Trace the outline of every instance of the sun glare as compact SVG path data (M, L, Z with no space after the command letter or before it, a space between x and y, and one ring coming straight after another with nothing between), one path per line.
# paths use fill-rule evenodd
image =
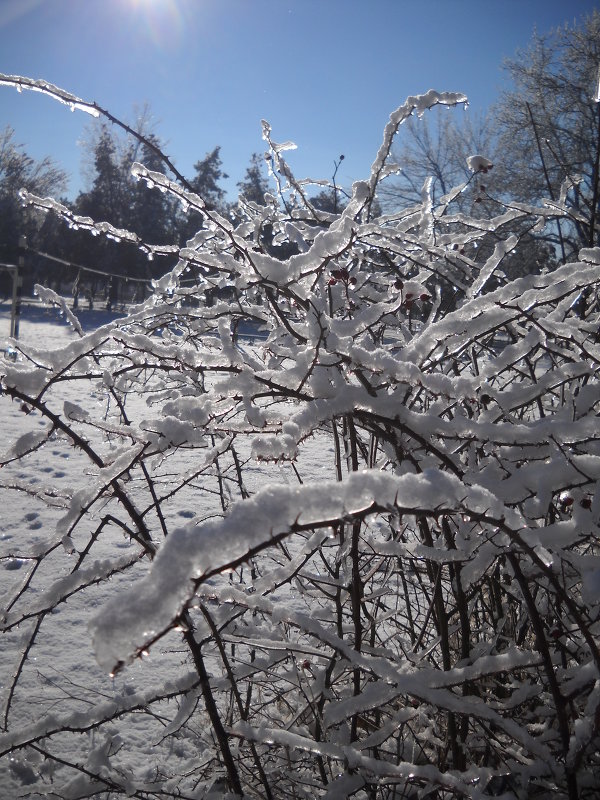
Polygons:
M160 49L170 49L179 45L185 32L184 17L181 0L127 0L135 18L135 22L139 32L149 39L153 45Z

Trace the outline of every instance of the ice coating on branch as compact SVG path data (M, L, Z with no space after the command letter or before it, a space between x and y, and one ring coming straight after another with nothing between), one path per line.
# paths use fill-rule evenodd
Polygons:
M595 247L593 248L584 248L579 251L579 256L581 260L587 263L596 264L600 264L600 247Z
M75 592L81 587L106 579L126 568L139 560L139 554L100 560L96 561L92 566L80 569L53 581L45 591L31 598L28 605L16 611L14 610L4 615L0 627L7 629L18 623L24 616L41 612L46 612L54 608Z
M294 459L297 453L298 442L300 435L300 428L294 422L288 422L283 425L281 434L269 437L258 436L254 437L252 444L252 456L260 460Z
M10 447L4 452L0 456L2 460L18 458L31 451L37 448L46 441L51 430L51 428L39 431L30 431L22 435L12 443Z
M282 143L271 142L271 144L276 153L279 153L288 150L292 150L297 149L297 145L291 141L286 141Z
M160 172L151 170L138 162L134 162L130 171L133 178L137 180L143 180L149 188L156 188L173 196L180 202L183 210L186 214L190 208L217 222L222 229L232 231L232 224L224 217L213 210L208 211L202 197L195 193L182 189L180 185Z
M486 173L488 170L493 168L493 164L490 160L485 157L477 154L467 157L466 161L469 168L472 172L482 172Z
M151 259L156 255L164 255L177 253L180 249L175 245L154 245L145 243L136 233L122 228L118 228L107 222L96 222L91 217L76 215L63 204L52 198L42 198L24 189L20 189L19 194L21 200L24 205L30 205L45 213L52 212L66 221L68 226L74 230L80 229L89 231L93 235L103 235L117 242L128 242L135 245ZM60 301L52 291L46 288L42 288L41 293L48 299L58 305L63 306L65 300ZM62 308L74 329L80 332L79 324L73 314L66 308ZM70 264L58 258L52 259L59 263ZM116 277L128 277L124 275Z
M467 334L471 336L476 335L477 328L489 329L493 314L494 324L501 325L510 319L512 313L508 306L518 301L522 308L527 308L541 302L552 302L569 291L575 293L579 291L578 287L584 286L596 279L597 265L582 262L562 266L547 275L531 275L518 279L483 296L476 297L468 302L455 312L449 314L439 322L428 326L408 343L402 355L408 360L420 363L436 348L439 341L454 341L457 347Z
M0 750L4 751L13 746L44 738L65 729L84 732L93 730L104 719L118 716L133 708L147 708L156 697L168 690L172 691L178 688L183 692L193 689L198 683L197 673L193 671L185 673L170 680L167 686L144 688L138 692L123 695L95 703L92 707L59 716L54 714L41 715L35 723L8 733L0 733Z
M381 178L391 147L393 139L400 125L415 112L421 116L429 109L439 104L450 106L468 103L468 97L462 93L452 92L438 92L432 89L424 94L407 97L405 103L399 107L390 115L390 119L384 130L383 140L371 169L371 177L369 183L370 190L374 191L377 183Z
M58 534L68 537L72 524L79 516L84 508L92 502L103 490L107 486L129 468L145 445L136 445L132 447L124 448L122 452L116 451L113 456L112 462L98 470L96 477L83 488L73 494L66 514L57 521L56 529Z
M278 155L280 152L297 149L297 145L292 141L286 141L282 143L274 142L271 138L271 133L272 129L270 124L265 119L261 120L262 136L263 139L268 142L274 154Z
M15 88L19 91L25 89L45 94L65 105L69 107L71 111L80 110L95 117L99 117L100 113L93 103L89 103L74 95L42 79L32 79L20 76L0 74L0 85L11 86Z
M279 537L288 535L296 527L327 526L337 519L369 513L376 508L399 508L436 513L463 508L465 514L482 515L520 527L520 517L497 500L492 493L480 487L466 485L452 476L433 470L421 475L407 475L400 478L375 470L351 474L345 482L327 482L307 484L297 488L273 485L262 490L248 500L236 503L226 518L177 529L168 537L152 565L149 575L107 604L90 624L97 660L104 669L110 672L119 664L129 663L148 642L168 629L194 594L193 581L223 570Z
M64 298L49 288L36 284L34 288L34 292L42 301L58 307L64 316L66 320L79 335L83 337L83 331L79 321L67 304Z
M471 287L467 293L469 297L473 297L480 293L492 276L506 254L510 253L514 248L518 242L518 236L514 235L502 241L496 243L493 254L487 260L480 270L479 276L474 281Z
M85 421L89 419L89 412L79 406L79 405L67 400L64 401L63 410L64 416L71 421Z
M14 365L7 366L3 366L3 373L2 381L5 386L10 388L14 388L23 393L31 395L36 395L45 386L49 376L46 370L39 367L33 370L30 365L16 362Z
M267 280L283 285L298 279L302 272L314 270L326 259L336 255L346 248L354 230L354 223L349 213L342 217L327 230L320 232L306 252L291 256L287 261L283 261L267 253L252 253L253 264L260 275Z
M287 222L285 226L285 230L288 237L290 241L295 242L298 246L300 252L306 252L309 246L301 232L296 225L289 222Z
M71 228L88 230L93 233L101 233L118 242L124 241L139 245L143 243L138 235L126 229L118 228L107 222L96 222L89 217L77 215L60 202L52 198L42 198L24 189L20 189L19 195L24 205L31 205L40 210L46 212L51 211L66 220Z

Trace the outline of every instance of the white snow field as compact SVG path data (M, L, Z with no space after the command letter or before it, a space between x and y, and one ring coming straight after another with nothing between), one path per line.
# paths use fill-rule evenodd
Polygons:
M109 654L94 651L89 622L119 591L139 580L149 570L140 547L119 529L94 544L92 561L73 572L78 553L63 545L63 520L83 471L89 471L89 459L58 435L24 462L17 460L5 465L0 476L0 489L12 489L3 493L0 526L0 602L13 597L21 586L26 592L25 609L6 609L2 620L6 629L0 650L0 683L3 715L27 738L38 739L67 719L78 732L61 736L55 760L44 758L44 746L31 746L0 758L0 799L27 796L79 798L94 790L107 791L109 786L90 779L89 774L105 775L110 755L118 753L118 770L123 786L143 787L160 795L180 791L180 775L193 775L199 766L193 725L185 735L174 736L198 703L198 676L192 669L177 631L166 636L156 647L115 676L109 674L114 665ZM50 352L72 345L79 338L58 309L31 299L24 303L20 319L20 342ZM202 521L223 513L218 494L192 484L162 506L168 525L174 529L190 520ZM46 432L47 425L36 412L16 401L3 402L3 452L12 440L21 442L15 454L31 446L37 431ZM251 493L267 483L299 484L289 463L261 463L244 466L245 485ZM102 386L85 383L65 393L64 402L75 409L96 413L108 402ZM314 480L329 477L323 461L323 449L332 446L314 437L295 467ZM119 315L85 310L77 313L85 331L91 331ZM62 762L82 765L85 772L65 781L54 775ZM173 473L192 471L195 456L183 453L183 463L166 470L166 484ZM103 623L110 638L115 618L127 613L120 598ZM0 306L0 332L5 339L10 327L10 306ZM162 609L164 597L153 582L148 599L154 609ZM182 796L204 797L209 781L192 780L196 791ZM0 747L20 738L0 735ZM98 734L95 723L107 719L112 721ZM176 778L171 780L161 771L165 764ZM186 703L176 699L192 687ZM285 605L291 601L289 590L281 598ZM113 572L110 582L96 582ZM93 517L100 523L103 506ZM125 723L117 715L128 710ZM223 770L216 770L213 779L218 781ZM81 764L82 738L86 757Z
M56 581L63 575L67 581L76 557L61 546L45 562L43 575L35 574L28 605L30 614L38 608L48 609L41 625L25 619L6 635L0 653L3 700L5 704L15 675L22 670L17 690L11 698L11 712L18 727L46 729L56 719L78 711L85 717L87 711L123 701L139 704L139 693L181 672L180 657L175 653L165 656L157 673L157 663L138 661L130 671L112 679L96 662L88 629L94 610L108 598L120 579L95 591L92 586L85 594L67 598L69 590ZM3 596L12 596L15 586L29 582L37 564L31 557L48 549L57 538L57 521L64 515L71 489L78 484L77 474L88 466L66 440L57 439L29 459L26 466L17 461L3 467L1 485L19 486L21 491L3 496L0 531ZM55 764L30 747L26 753L3 758L0 762L0 796L6 799L28 793L40 778L50 782ZM21 340L52 350L73 341L73 332L56 311L40 304L24 306L20 328ZM152 715L142 712L132 716L126 732L127 749L136 754L130 770L153 772L155 748L160 747L162 725ZM97 737L92 727L64 744L60 755L78 760L78 738L87 737L90 741L90 766L96 758L98 769L111 747L117 750L118 720L108 734ZM3 403L3 444L31 430L20 402ZM111 557L135 562L139 548L123 535L116 537L96 558ZM88 385L70 400L85 408L103 401L101 395L90 394ZM35 491L49 482L55 496L39 500ZM168 757L177 759L186 757L185 743ZM2 315L3 334L7 332L8 318L6 306ZM64 795L78 796L77 781ZM103 571L101 561L96 561L92 570ZM130 580L141 566L131 570L125 580ZM195 511L181 509L182 519ZM25 651L28 657L24 665L20 662ZM45 791L51 792L52 783L48 783ZM166 706L165 714L175 712ZM46 427L40 418L38 426Z

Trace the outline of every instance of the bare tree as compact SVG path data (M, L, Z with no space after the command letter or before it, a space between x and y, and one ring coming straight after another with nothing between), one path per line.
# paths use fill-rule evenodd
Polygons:
M537 202L544 196L555 202L566 202L570 212L568 217L545 232L546 239L558 252L563 262L577 253L580 248L599 244L599 214L600 100L598 93L600 54L600 12L594 11L577 26L561 28L547 35L536 34L529 48L506 64L514 86L504 93L496 109L500 133L499 148L502 154L503 189L528 202Z
M393 148L389 159L390 165L397 164L397 173L391 177L381 186L379 195L384 206L389 209L400 208L420 202L423 185L428 178L432 178L431 195L435 204L454 187L469 182L473 174L466 160L474 154L484 154L492 163L496 162L496 138L491 119L485 115L474 115L467 111L459 115L446 113L443 109L433 114L407 120ZM459 198L463 209L474 202L472 192Z

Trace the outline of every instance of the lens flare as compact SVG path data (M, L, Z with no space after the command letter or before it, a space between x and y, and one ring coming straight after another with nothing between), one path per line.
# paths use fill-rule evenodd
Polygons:
M158 49L167 50L178 47L182 41L185 30L185 23L184 2L180 0L129 0L134 13L136 27L139 33Z

